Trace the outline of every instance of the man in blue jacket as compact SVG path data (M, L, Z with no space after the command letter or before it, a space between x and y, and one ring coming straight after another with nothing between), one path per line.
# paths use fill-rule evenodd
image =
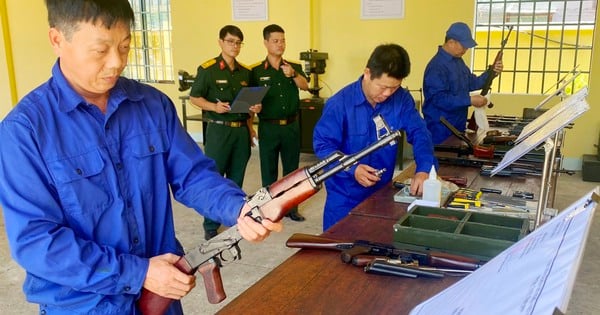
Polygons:
M436 164L430 135L423 120L416 109L414 100L408 91L401 87L402 82L410 72L410 62L408 54L401 46L394 44L377 46L369 58L363 74L358 80L345 87L327 100L323 113L315 127L313 135L313 143L315 154L322 159L337 151L347 154L354 154L377 140L377 130L372 118L380 114L393 130L405 130L408 142L412 144L416 163L416 172L411 182L411 194L422 194L422 184L427 177L432 165ZM350 210L383 186L391 181L396 162L397 145L382 148L360 160L358 164L331 177L325 184L327 195L324 211L323 230L327 229L348 214ZM387 170L378 176L377 170Z
M281 230L281 224L263 220L262 225L244 215L249 209L244 192L217 172L214 161L206 157L182 127L173 104L166 95L151 87L120 76L127 63L134 15L128 0L47 0L50 43L58 57L49 80L24 97L0 124L0 195L11 254L15 261L27 271L23 289L28 301L39 304L41 314L140 314L135 305L143 288L163 297L179 300L195 286L195 276L184 273L174 266L184 251L176 238L170 192L181 203L230 226L236 224L241 235L247 240L261 241L273 230ZM168 314L182 314L181 305L178 301L171 304Z
M428 64L425 70L423 87L424 99L422 110L428 128L431 133L434 144L439 144L451 135L451 131L440 122L440 116L444 118L460 131L465 131L469 106L482 107L488 105L488 99L480 95L470 95L470 91L481 90L489 74L485 71L480 77L472 73L461 57L471 48L477 45L471 34L469 27L465 23L457 22L451 25L447 31L444 44L438 47L438 51ZM500 59L494 66L494 71L499 74L504 67Z

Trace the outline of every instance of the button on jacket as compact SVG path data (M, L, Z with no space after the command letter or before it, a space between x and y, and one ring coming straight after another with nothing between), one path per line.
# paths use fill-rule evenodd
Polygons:
M431 166L437 163L433 153L433 147L430 135L422 119L416 109L412 96L405 89L399 89L384 102L372 107L365 97L361 87L362 75L358 80L344 88L327 100L323 113L315 127L313 135L313 144L315 153L321 160L338 150L344 154L352 154L360 151L377 140L377 131L372 118L381 114L392 130L405 130L408 142L412 144L416 165L416 172L429 172ZM377 169L387 169L382 175L382 180L372 187L363 187L354 179L355 165L346 171L340 172L326 180L327 195L324 211L324 231L349 213L349 211L373 193L391 181L396 161L397 149L397 144L386 146L375 151L360 160L358 164L366 164Z
M49 80L26 96L0 124L0 195L12 257L28 271L23 288L28 301L40 304L41 312L48 314L130 314L142 288L150 257L165 253L182 254L182 249L175 237L173 217L169 188L176 200L227 225L235 224L245 194L231 182L222 178L217 172L213 161L205 156L181 126L172 102L158 90L121 77L110 93L106 114L101 113L97 107L89 104L72 89L62 74L57 60Z
M486 73L479 76L474 75L466 65L462 58L454 57L448 53L439 45L437 54L433 57L425 69L423 90L424 92L424 102L422 110L428 128L432 135L433 142L437 144L441 143L452 134L450 130L440 122L440 116L444 117L455 127L460 131L464 131L466 128L467 117L470 104L470 92L481 89L487 77Z

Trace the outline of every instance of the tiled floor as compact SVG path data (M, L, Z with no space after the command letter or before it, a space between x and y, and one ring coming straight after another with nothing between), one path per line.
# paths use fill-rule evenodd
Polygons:
M198 287L182 300L187 315L214 313L229 301L245 290L296 251L285 247L285 242L290 235L296 232L319 234L322 230L322 209L326 191L322 190L300 206L300 211L308 220L300 223L284 218L284 231L273 235L263 243L253 244L244 241L240 242L243 259L221 268L225 291L229 297L220 304L212 305L207 302L201 279L198 279ZM568 314L586 315L600 314L600 305L598 298L600 291L600 216L596 211L592 232L588 240L587 247L570 302ZM23 272L10 258L7 246L3 220L2 219L0 237L0 292L0 314L32 314L37 311L37 307L26 302L21 291ZM203 219L192 210L176 204L175 215L178 237L186 248L194 247L202 240L203 234L201 224ZM566 207L600 183L583 182L579 173L572 176L561 175L558 182L555 208L562 209ZM250 194L260 188L260 180L257 148L253 150L243 189ZM301 166L313 164L316 160L314 156L309 154L301 154Z

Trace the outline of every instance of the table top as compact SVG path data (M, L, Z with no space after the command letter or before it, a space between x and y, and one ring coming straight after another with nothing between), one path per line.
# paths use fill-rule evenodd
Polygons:
M412 308L461 279L448 276L441 279L419 278L415 279L367 274L360 267L344 264L341 260L339 251L308 249L301 249L244 292L221 309L218 314L388 314L408 314ZM393 226L406 212L407 204L393 202L393 194L398 191L391 184L384 187L353 209L349 215L322 234L326 237L346 241L360 239L389 244L393 243ZM533 186L539 188L539 179L533 178L520 179L495 177L493 179L479 177L479 169L456 166L443 166L438 174L442 176L467 176L469 188L492 187L511 193L512 190L531 190ZM414 167L410 167L399 174L394 180L403 180L412 176L414 172Z

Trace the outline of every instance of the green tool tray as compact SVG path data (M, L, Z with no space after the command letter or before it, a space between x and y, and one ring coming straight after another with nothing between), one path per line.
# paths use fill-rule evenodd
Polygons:
M512 217L484 213L423 206L417 206L402 217L394 227L394 243L397 247L409 249L445 252L470 257L485 261L489 260L525 236L529 228L529 219Z

